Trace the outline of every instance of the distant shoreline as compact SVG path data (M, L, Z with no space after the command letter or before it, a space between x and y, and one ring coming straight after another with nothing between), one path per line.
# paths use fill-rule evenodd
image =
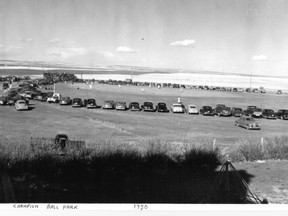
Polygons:
M147 71L149 72L140 71L134 72L125 70L113 71L99 71L59 69L50 70L30 69L25 68L21 69L0 69L0 76L14 75L21 76L29 76L34 79L41 78L44 72L62 72L73 73L79 78L90 80L94 79L97 80L122 80L131 79L137 82L173 83L187 85L218 86L223 87L250 88L256 88L263 87L268 90L269 89L274 91L280 89L288 92L288 77L278 77L256 76L248 76L235 74L203 73L173 72L169 72Z
M203 75L201 74L216 75L222 76L229 75L249 77L256 77L279 78L288 78L288 76L271 76L263 75L234 73L213 71L196 71L176 69L159 69L147 68L135 67L135 68L131 66L126 68L125 67L121 68L116 68L114 69L109 67L105 68L97 67L93 68L77 67L49 67L29 66L31 67L23 66L0 66L0 76L15 75L41 75L45 72L65 72L75 74L114 74L121 75L154 74L169 74L173 73L174 74L179 73L192 74L196 74Z

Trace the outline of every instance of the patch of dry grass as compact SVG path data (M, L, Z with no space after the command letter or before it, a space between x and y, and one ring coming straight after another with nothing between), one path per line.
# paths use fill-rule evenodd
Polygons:
M255 141L249 140L242 140L238 141L236 147L231 149L229 154L230 160L234 161L235 162L245 161L268 160L288 160L288 137L286 136L282 136L278 137L272 137L263 139L263 141L258 140L260 141L256 144Z

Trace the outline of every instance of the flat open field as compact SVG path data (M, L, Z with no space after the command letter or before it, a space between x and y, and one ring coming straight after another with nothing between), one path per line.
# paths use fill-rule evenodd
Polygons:
M26 112L17 112L13 107L5 106L0 106L1 124L1 130L8 136L18 137L43 136L55 136L56 133L61 132L67 133L72 138L80 138L91 144L103 141L131 142L136 141L139 143L157 139L166 142L185 142L201 140L212 141L216 139L217 144L233 145L238 139L254 139L259 141L263 137L279 136L287 134L288 128L288 121L276 120L257 119L263 128L259 131L250 131L234 126L235 117L215 117L196 115L165 113L157 113L139 112L96 109L76 108L69 106L61 106L58 104L49 104L45 102L30 101L31 104L35 104L36 109ZM118 101L124 101L128 104L133 101L137 101L141 104L145 101L152 101L155 106L157 102L164 101L169 106L176 101L179 95L182 101L185 105L194 104L199 108L204 105L209 105L214 106L221 103L231 107L235 106L245 108L249 105L255 105L262 108L271 108L277 111L279 108L288 108L287 99L287 95L224 92L201 90L185 90L181 93L180 89L166 88L161 89L144 87L142 92L142 87L134 86L124 86L120 87L111 85L94 84L91 90L89 85L85 84L74 84L73 88L71 83L60 83L56 85L56 92L60 93L64 96L87 98L95 98L98 105L102 105L104 101L108 99Z

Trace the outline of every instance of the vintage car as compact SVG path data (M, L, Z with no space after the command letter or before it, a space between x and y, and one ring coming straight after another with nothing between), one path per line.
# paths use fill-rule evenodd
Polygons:
M72 99L69 97L62 97L59 103L61 105L72 105Z
M17 100L15 103L15 108L17 111L28 110L29 109L28 105L26 101L21 99L22 100Z
M202 108L200 110L200 114L208 116L213 116L214 115L213 108L210 106L202 106Z
M23 97L28 99L32 99L32 94L30 93L25 92L18 94Z
M152 102L144 102L142 106L141 107L143 111L148 112L154 112L155 111L154 106Z
M277 119L277 117L274 111L275 110L269 109L263 109L262 114L262 118L269 119Z
M156 110L159 112L169 112L169 108L168 110L166 103L162 102L159 102L156 107Z
M4 89L4 90L9 88L9 83L5 82L2 84L2 89Z
M199 112L196 105L188 105L188 108L187 109L189 114L199 114Z
M227 107L223 104L217 104L215 109L213 111L214 115L223 116L231 116L231 108L229 107Z
M81 98L74 98L72 101L72 107L77 108L83 107L84 106L83 102Z
M47 97L47 93L42 92L40 93L35 96L35 100L40 101L47 101L48 95Z
M258 108L255 106L247 106L247 108L244 112L246 116L252 116L252 115L254 111L254 109Z
M241 92L245 91L241 88L236 89L239 91L237 92Z
M171 108L171 112L174 113L185 113L186 111L185 106L181 103L175 103L173 104L172 104Z
M227 106L223 104L216 104L215 108L213 109L214 115L217 115L219 111L220 112L222 109L223 108Z
M231 107L227 107L227 106L223 108L221 113L220 116L223 116L228 117L232 116L231 111Z
M90 109L97 108L97 104L95 99L88 99L84 101L84 106L88 108L86 109Z
M262 109L260 108L255 108L252 114L251 113L251 117L258 118L262 118Z
M245 116L244 115L242 116L238 119L235 121L235 125L241 127L245 128L249 130L256 129L254 130L259 130L261 129L260 124L256 122L254 118Z
M106 102L105 100L102 108L105 109L115 109L115 104L113 100L106 100Z
M224 106L226 105L217 106L216 104L216 107L213 111L214 115L223 116L231 116L231 108L229 107Z
M23 97L18 94L16 95L12 97L11 96L8 102L7 100L7 104L10 103L13 105L15 105L15 102L18 100L25 100L27 104L29 103L29 99Z
M6 105L8 100L8 97L6 96L1 96L0 99L0 105Z
M57 93L54 93L52 97L48 97L47 100L48 103L59 103L61 99L61 94Z
M279 109L281 110L278 110L276 114L277 118L284 120L288 120L288 110L284 109Z
M242 108L237 107L233 107L231 111L231 115L237 117L241 117L239 116L243 115L243 111Z
M222 108L227 106L223 104L216 104L215 108L217 108L222 107Z
M118 110L127 110L127 107L126 102L116 102L115 105L115 109Z
M16 102L12 97L8 97L7 99L7 103L6 104L10 106L15 105L15 101ZM28 101L29 101L29 100L28 99Z
M141 111L140 104L137 102L131 102L129 105L129 110L134 111Z

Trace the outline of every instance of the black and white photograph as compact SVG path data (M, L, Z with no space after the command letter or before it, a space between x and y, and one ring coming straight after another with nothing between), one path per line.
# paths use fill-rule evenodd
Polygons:
M288 204L288 1L282 0L0 0L0 204L11 204L11 208L37 208L43 204L48 209L66 208L78 210L80 204L133 204L134 208L142 211L151 208L154 204L179 206L190 204L256 204Z

